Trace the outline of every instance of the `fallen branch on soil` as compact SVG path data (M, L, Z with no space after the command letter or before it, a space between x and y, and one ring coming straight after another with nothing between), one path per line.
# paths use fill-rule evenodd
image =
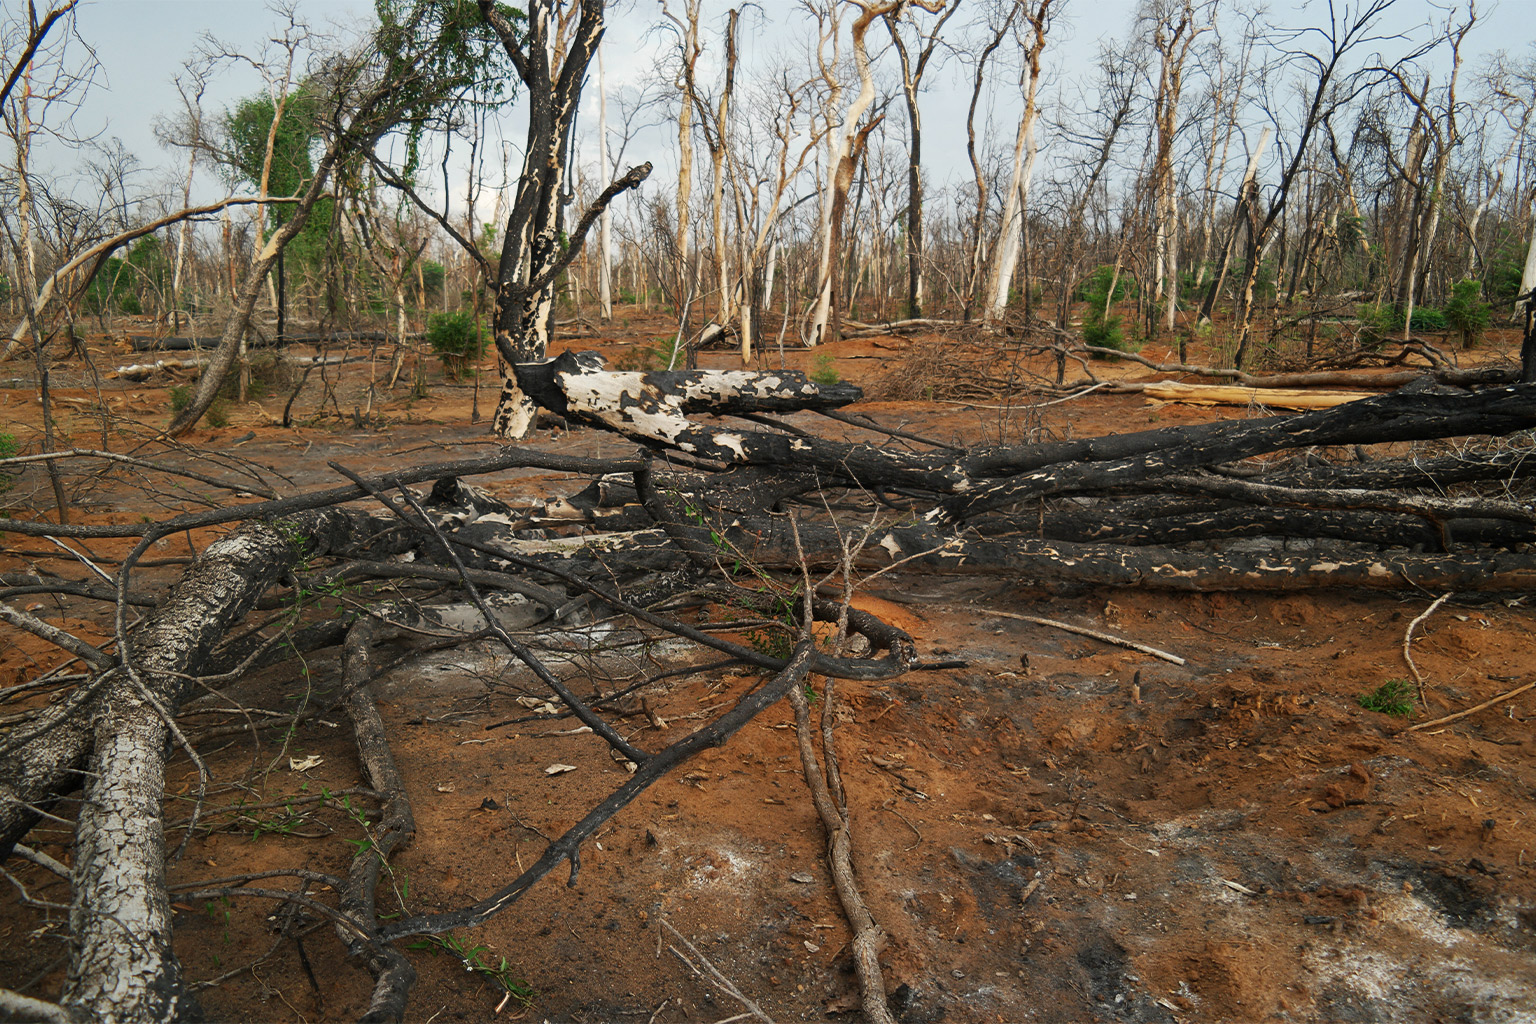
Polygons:
M1444 717L1410 726L1404 732L1412 732L1450 723L1469 716L1510 699L1536 687L1536 682L1523 685L1475 706Z
M738 1002L747 1009L749 1015L767 1024L775 1024L774 1020L713 965L711 961L701 952L668 921L662 918L660 925L685 946L693 960L674 947L668 947L697 976L709 982L711 986Z
M1422 613L1411 621L1405 632L1402 644L1403 657L1413 676L1418 688L1419 702L1424 702L1424 679L1411 655L1411 645L1414 633L1418 626L1428 619L1443 603L1453 596L1453 592L1447 592L1438 598Z
M1183 658L1151 646L1093 629L1051 619L974 606L969 608L949 608L950 612L979 612L985 615L1017 620L1058 629L1099 640L1106 643L1139 651L1177 665L1187 664Z
M834 770L834 753L829 744L823 743L822 752L829 765L824 773L813 748L807 697L798 686L788 694L794 711L803 773L827 836L827 860L841 906L852 932L850 943L861 990L861 1005L866 1019L877 1024L896 1024L890 1011L878 956L885 943L885 935L873 918L859 892L851 860L851 825L846 807L840 799L834 799L827 778Z

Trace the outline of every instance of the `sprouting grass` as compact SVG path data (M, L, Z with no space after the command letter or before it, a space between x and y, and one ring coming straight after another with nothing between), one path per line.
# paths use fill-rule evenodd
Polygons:
M1376 690L1359 694L1358 703L1365 709L1395 716L1409 716L1415 707L1414 692L1414 684L1406 679L1388 679Z

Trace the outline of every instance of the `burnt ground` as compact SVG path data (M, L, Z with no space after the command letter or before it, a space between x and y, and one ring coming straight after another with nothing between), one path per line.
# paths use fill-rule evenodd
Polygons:
M1444 726L1407 728L1486 701L1536 677L1536 616L1524 596L1486 603L1452 598L1419 628L1411 652L1426 681L1424 702L1409 719L1362 709L1358 696L1408 672L1401 650L1406 627L1438 594L1326 590L1282 595L1024 588L1010 578L883 575L863 592L866 607L914 634L922 658L966 663L881 684L837 683L838 734L861 887L889 940L881 962L901 1021L1536 1021L1535 690ZM588 843L575 889L553 875L488 925L450 940L490 970L469 971L447 942L417 944L411 1020L488 1020L513 981L501 1019L635 1022L718 1021L744 1012L682 962L668 924L777 1021L858 1014L847 930L823 861L824 837L801 774L790 709L781 704L647 792ZM376 689L417 814L417 840L394 860L393 902L414 914L463 905L499 887L626 777L598 739L538 715L537 689L492 646L408 656L401 647ZM171 870L178 884L294 865L340 873L367 832L369 800L340 795L362 779L345 716L315 718L289 735L227 735L202 746L213 780L201 825ZM355 1020L369 987L328 928L255 901L178 904L178 950L194 980L212 1020ZM426 395L382 392L368 430L349 418L314 421L307 390L293 430L271 425L287 396L280 391L187 439L214 458L249 460L287 492L337 484L329 458L362 471L486 450L485 424L470 423L471 387L441 382L434 367ZM970 442L1103 433L1250 412L1148 403L1138 395L1092 395L1022 415L988 406L884 401L859 407L885 422ZM168 381L104 381L105 426L83 365L61 364L62 429L77 447L150 439L169 416ZM757 677L721 670L658 682L623 721L623 733L655 750L731 702ZM0 922L0 984L46 998L61 984L68 914L11 903ZM87 521L135 519L226 497L187 482L156 485L125 473L68 478ZM221 687L225 700L282 711L323 700L340 673L330 653ZM584 692L612 691L667 657L666 649L634 648L569 664ZM835 345L833 365L847 380L877 382L910 343L888 338ZM0 639L0 685L12 685L60 659L10 631ZM998 613L1039 615L1112 632L1184 657L1183 666ZM38 615L100 640L109 631L105 612L80 602L24 599ZM579 488L572 478L522 470L477 481L510 500ZM36 391L0 388L0 426L35 451ZM0 568L78 572L50 545L7 537ZM166 539L143 578L164 585L213 534ZM615 439L579 429L529 441L581 454L626 450ZM185 822L198 772L178 754L166 816ZM30 864L10 866L38 900L67 903L66 887ZM0 501L47 507L46 478L29 470ZM370 363L347 364L335 409L360 407ZM660 331L642 323L594 343L615 355ZM38 849L67 858L69 830L56 822L33 833ZM185 725L203 734L244 720L203 706ZM77 547L109 566L127 545L94 541ZM134 360L102 341L93 355L101 372ZM494 407L494 384L480 391L482 414Z

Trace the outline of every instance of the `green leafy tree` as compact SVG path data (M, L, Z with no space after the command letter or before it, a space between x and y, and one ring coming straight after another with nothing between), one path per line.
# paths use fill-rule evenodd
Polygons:
M511 99L517 73L476 0L374 0L379 23L374 44L391 64L414 70L404 96L401 124L405 140L405 161L397 173L402 182L414 185L423 139L435 131L453 131L465 124L475 109L495 109ZM521 28L525 19L522 11L498 2L490 5L511 25Z
M224 117L231 178L260 189L265 174L267 195L277 198L291 198L301 195L315 175L314 152L322 139L319 90L312 82L304 82L287 97L274 133L277 106L270 95L262 93L241 102ZM317 263L324 253L334 213L334 199L321 197L299 233L284 250L295 260L307 266ZM293 217L293 206L278 202L267 207L267 230L276 231ZM267 158L268 138L272 138L270 166Z
M484 327L470 311L434 314L429 318L426 339L443 364L445 375L453 380L463 376L472 361L484 356L489 340Z

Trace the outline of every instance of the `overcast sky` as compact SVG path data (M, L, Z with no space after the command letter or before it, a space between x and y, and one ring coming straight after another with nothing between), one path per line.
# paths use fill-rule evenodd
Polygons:
M282 19L266 0L83 0L78 9L78 33L98 54L103 72L75 119L78 133L120 138L125 148L167 182L181 173L182 161L159 146L152 130L156 117L175 115L181 105L173 80L185 61L210 36L255 55L277 31ZM1051 34L1048 62L1058 81L1068 76L1088 78L1101 40L1126 38L1133 23L1136 0L1068 0ZM966 170L964 116L968 93L956 61L924 98L925 151L930 180L939 183ZM666 37L647 30L657 21L658 0L632 0L611 13L604 49L610 90L652 76ZM1484 1L1469 47L1476 54L1529 44L1536 22L1536 0L1505 0L1497 6ZM771 49L805 45L792 0L758 0L759 13L743 35L743 64ZM297 16L321 30L350 36L374 20L372 0L296 0ZM250 68L230 66L213 85L204 103L209 111L221 110L262 89L260 77ZM652 159L663 177L675 166L675 136L657 131L625 153L626 164ZM1300 25L1326 18L1326 4L1318 0L1296 3L1274 0L1270 7L1276 21ZM1405 31L1445 16L1425 0L1400 0L1392 28ZM1010 145L1018 107L1005 90L995 105L996 130ZM730 2L706 0L706 25L715 26ZM208 171L200 171L200 194L210 198L223 190ZM522 130L515 113L506 114L505 133L516 144ZM589 88L583 126L595 124L593 89ZM0 0L9 18L15 16L24 0ZM1055 98L1048 75L1042 98L1049 103ZM958 30L966 19L964 8L950 24ZM52 149L47 156L56 163L70 158ZM584 144L584 154L595 153L595 147ZM59 173L68 167L38 168ZM905 120L898 108L891 117Z

